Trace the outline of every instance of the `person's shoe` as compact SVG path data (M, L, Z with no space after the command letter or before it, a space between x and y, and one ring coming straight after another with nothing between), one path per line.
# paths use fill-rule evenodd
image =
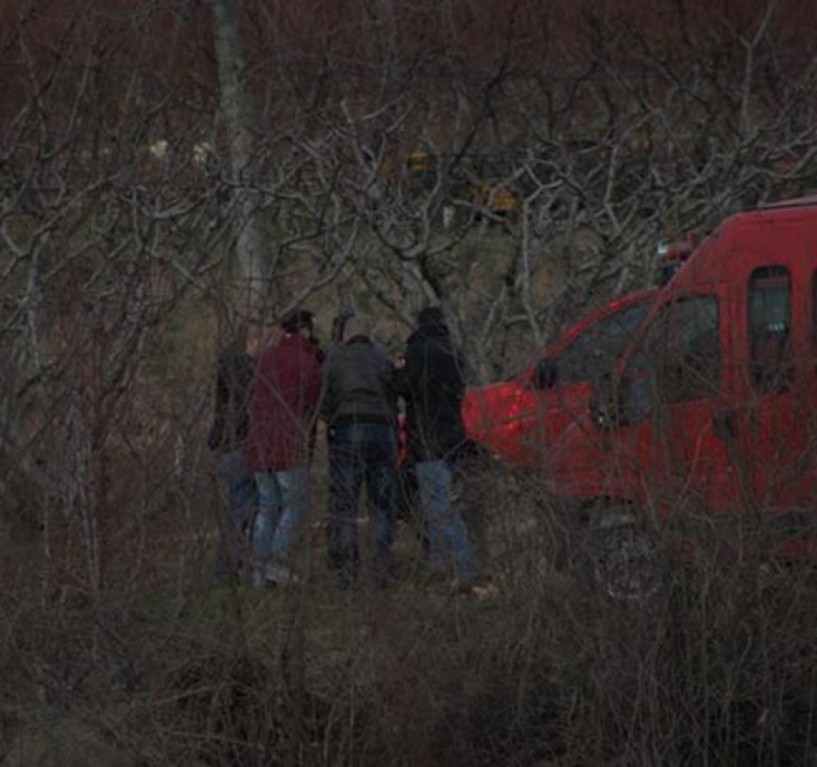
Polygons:
M264 572L264 577L265 585L294 585L298 583L299 579L297 575L284 565L278 564L268 564Z
M499 589L490 579L484 576L477 576L472 578L462 579L455 579L452 583L452 593L467 596L473 596L480 600L485 600L494 598L499 595Z
M478 600L483 601L493 599L498 597L500 593L498 586L490 581L485 583L472 585L471 595L475 596Z
M252 586L259 589L264 588L273 588L279 585L293 585L299 582L298 576L293 573L286 566L279 564L269 563L265 565L258 564L254 566L252 571L251 578Z

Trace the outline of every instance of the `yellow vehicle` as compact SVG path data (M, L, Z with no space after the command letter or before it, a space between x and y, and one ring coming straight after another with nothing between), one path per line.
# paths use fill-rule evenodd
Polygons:
M427 151L420 149L416 149L409 154L406 163L406 167L409 173L429 173L433 168L432 159Z
M478 209L496 216L507 217L519 206L519 199L512 189L503 185L496 185L494 181L482 180L475 185L475 201Z

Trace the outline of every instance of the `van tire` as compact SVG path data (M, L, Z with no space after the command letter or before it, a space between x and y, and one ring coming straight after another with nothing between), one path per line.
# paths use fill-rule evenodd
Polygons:
M586 549L586 568L589 585L605 597L619 602L642 603L656 595L662 588L664 567L654 532L649 526L630 506L606 506L595 508L588 521L589 540Z

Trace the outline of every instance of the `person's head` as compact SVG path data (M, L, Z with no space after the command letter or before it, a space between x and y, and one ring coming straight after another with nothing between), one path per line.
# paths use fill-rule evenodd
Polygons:
M298 309L285 316L281 321L281 325L286 334L299 334L307 338L312 338L314 333L314 314L306 309Z
M238 348L243 349L250 357L257 357L261 350L266 331L265 327L262 323L243 319L234 326L234 342Z
M422 328L439 328L446 329L446 324L445 317L441 308L437 306L427 306L420 310L417 316L418 325Z
M362 337L371 338L371 327L369 322L363 317L359 315L353 315L345 323L343 337L343 341L346 342L356 337Z
M246 352L250 357L254 358L258 357L263 349L267 333L267 328L263 323L257 322L250 322L247 326L244 347Z

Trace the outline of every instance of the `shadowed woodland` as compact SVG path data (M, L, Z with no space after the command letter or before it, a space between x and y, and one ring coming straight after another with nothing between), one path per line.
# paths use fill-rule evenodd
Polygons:
M570 534L568 563L562 561L563 522L551 506L545 474L512 472L497 464L469 479L461 502L499 591L485 602L427 588L419 572L419 540L411 520L403 522L397 547L401 579L392 590L331 591L324 565L325 455L316 455L309 531L299 543L301 587L264 592L212 583L218 497L208 445L215 355L237 317L276 321L298 306L312 308L325 341L336 313L369 314L381 341L399 349L422 305L444 306L474 387L512 375L585 310L655 282L657 245L707 233L728 214L817 189L815 6L812 0L606 2L325 0L285 2L95 0L81 5L55 0L6 0L0 14L0 658L0 763L12 765L464 764L477 765L814 764L817 759L815 573L808 567L773 567L752 554L767 534L762 522L700 520L705 566L666 569L662 592L644 604L614 604L582 579L583 536Z

